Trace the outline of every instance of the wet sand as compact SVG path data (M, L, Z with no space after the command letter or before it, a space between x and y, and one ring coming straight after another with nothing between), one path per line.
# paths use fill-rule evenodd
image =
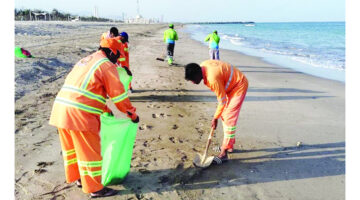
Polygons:
M193 40L185 33L181 31L182 25L174 24L180 38L176 44L174 56L176 65L169 67L165 62L157 61L156 57L164 57L166 48L162 41L163 32L168 25L128 25L107 23L35 22L16 22L15 43L31 52L36 59L15 59L16 94L15 111L15 195L17 199L88 199L74 184L66 184L59 140L55 127L48 125L48 121L54 99L62 85L67 73L78 60L92 53L98 48L100 35L112 26L117 26L119 30L128 32L130 39L130 67L134 75L132 84L135 92L129 94L131 102L137 109L140 120L131 166L131 172L122 184L109 187L121 190L113 199L296 199L345 199L345 87L344 83L318 78L265 62L258 58L231 51L220 49L220 58L239 68L249 79L249 89L239 117L235 148L229 162L220 166L212 166L205 170L195 169L191 162L197 152L203 152L210 129L210 123L216 108L216 97L204 84L194 85L184 80L184 65L190 62L200 62L208 58L208 47ZM217 154L211 148L222 142L222 126L220 122L212 145L208 153Z

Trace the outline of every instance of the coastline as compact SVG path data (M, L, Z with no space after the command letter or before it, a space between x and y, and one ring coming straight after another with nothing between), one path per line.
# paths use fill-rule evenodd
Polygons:
M64 172L59 141L55 128L49 126L47 122L53 101L64 80L68 71L76 61L96 50L101 33L113 25L128 32L130 39L130 68L134 74L133 87L136 92L129 94L130 100L137 109L140 119L139 128L136 139L130 173L123 184L110 187L120 190L120 194L111 199L200 199L291 199L343 199L345 194L345 87L343 83L312 76L265 62L259 58L242 54L234 51L220 49L220 58L239 68L249 79L249 90L240 114L236 136L236 150L229 162L221 166L213 166L206 170L197 170L192 165L192 160L197 152L202 153L210 126L210 122L216 107L216 97L204 84L194 85L184 80L183 66L191 62L199 62L208 59L208 48L179 31L179 40L176 44L174 56L177 65L170 67L154 58L165 56L165 46L162 41L162 34L168 25L133 25L98 23L94 26L90 23L82 26L85 30L77 36L76 40L68 34L75 33L80 28L72 23L61 23L64 33L52 37L46 36L31 36L15 35L16 43L32 47L31 53L45 58L30 60L16 60L15 65L19 73L25 66L44 66L40 70L54 67L56 73L52 74L42 83L31 84L32 89L16 101L15 166L15 195L17 199L31 199L61 197L65 199L87 199L86 195L73 185L64 184ZM222 140L222 126L220 122L212 146L220 144ZM183 25L175 24L175 30L179 30ZM54 32L46 24L44 28ZM17 84L17 88L29 86ZM297 142L302 142L302 146L296 146ZM45 166L39 166L39 162L44 162ZM209 154L216 154L210 149Z
M306 59L302 57L295 56L290 52L278 52L286 49L279 49L276 51L269 49L264 48L260 49L249 47L242 44L245 36L240 37L237 33L234 35L228 32L220 33L221 37L223 38L220 44L220 49L224 49L231 50L250 56L261 58L265 62L283 67L288 68L307 74L314 76L331 80L335 80L340 82L345 83L345 70L331 65L330 66L328 60L328 65L324 66L311 59L311 57L311 56L316 57L316 55L308 55L310 58ZM204 43L202 38L207 35L200 36L204 34L203 29L207 29L204 27L196 29L194 24L188 24L185 32L189 33L191 38L195 40L200 41L202 44L207 45L207 43ZM197 32L191 32L189 29L194 27ZM272 24L270 23L259 23L262 24ZM225 29L225 31L229 31L229 29ZM221 29L221 26L217 28ZM216 27L213 28L217 29Z

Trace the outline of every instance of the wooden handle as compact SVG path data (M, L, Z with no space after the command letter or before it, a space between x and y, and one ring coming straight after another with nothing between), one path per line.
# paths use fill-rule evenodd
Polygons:
M212 137L214 133L214 130L216 129L212 128L211 129L208 139L205 150L202 160L201 159L201 164L203 164L203 162L204 162L207 155L208 149L210 145Z

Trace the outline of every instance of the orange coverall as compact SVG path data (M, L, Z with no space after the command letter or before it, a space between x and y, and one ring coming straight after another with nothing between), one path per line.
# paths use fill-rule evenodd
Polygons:
M99 131L100 131L100 116L104 111L108 111L106 104L107 95L114 103L119 110L127 114L132 120L136 119L136 108L133 107L119 79L118 71L116 69L116 65L109 61L104 52L98 51L79 61L68 75L63 86L55 99L50 118L49 124L57 127L59 133L63 155L66 176L66 180L69 184L81 178L82 186L82 190L86 193L92 193L100 190L104 187L101 183L101 164L102 162Z
M223 124L224 132L224 136L223 143L221 147L223 149L228 150L228 149L232 150L235 140L236 125L242 104L245 98L248 87L248 81L244 74L242 73L236 68L225 62L217 60L206 60L199 65L202 67L202 72L203 76L204 84L212 90L216 94L218 102L216 113L214 114L214 118L217 119L221 117Z

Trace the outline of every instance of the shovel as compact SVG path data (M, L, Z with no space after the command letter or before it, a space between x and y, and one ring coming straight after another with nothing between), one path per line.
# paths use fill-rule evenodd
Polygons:
M214 158L214 156L209 156L211 157L206 158L209 146L210 146L211 140L214 133L215 128L212 128L209 135L205 150L204 155L197 153L193 161L193 163L196 167L205 168L211 165L212 162Z

